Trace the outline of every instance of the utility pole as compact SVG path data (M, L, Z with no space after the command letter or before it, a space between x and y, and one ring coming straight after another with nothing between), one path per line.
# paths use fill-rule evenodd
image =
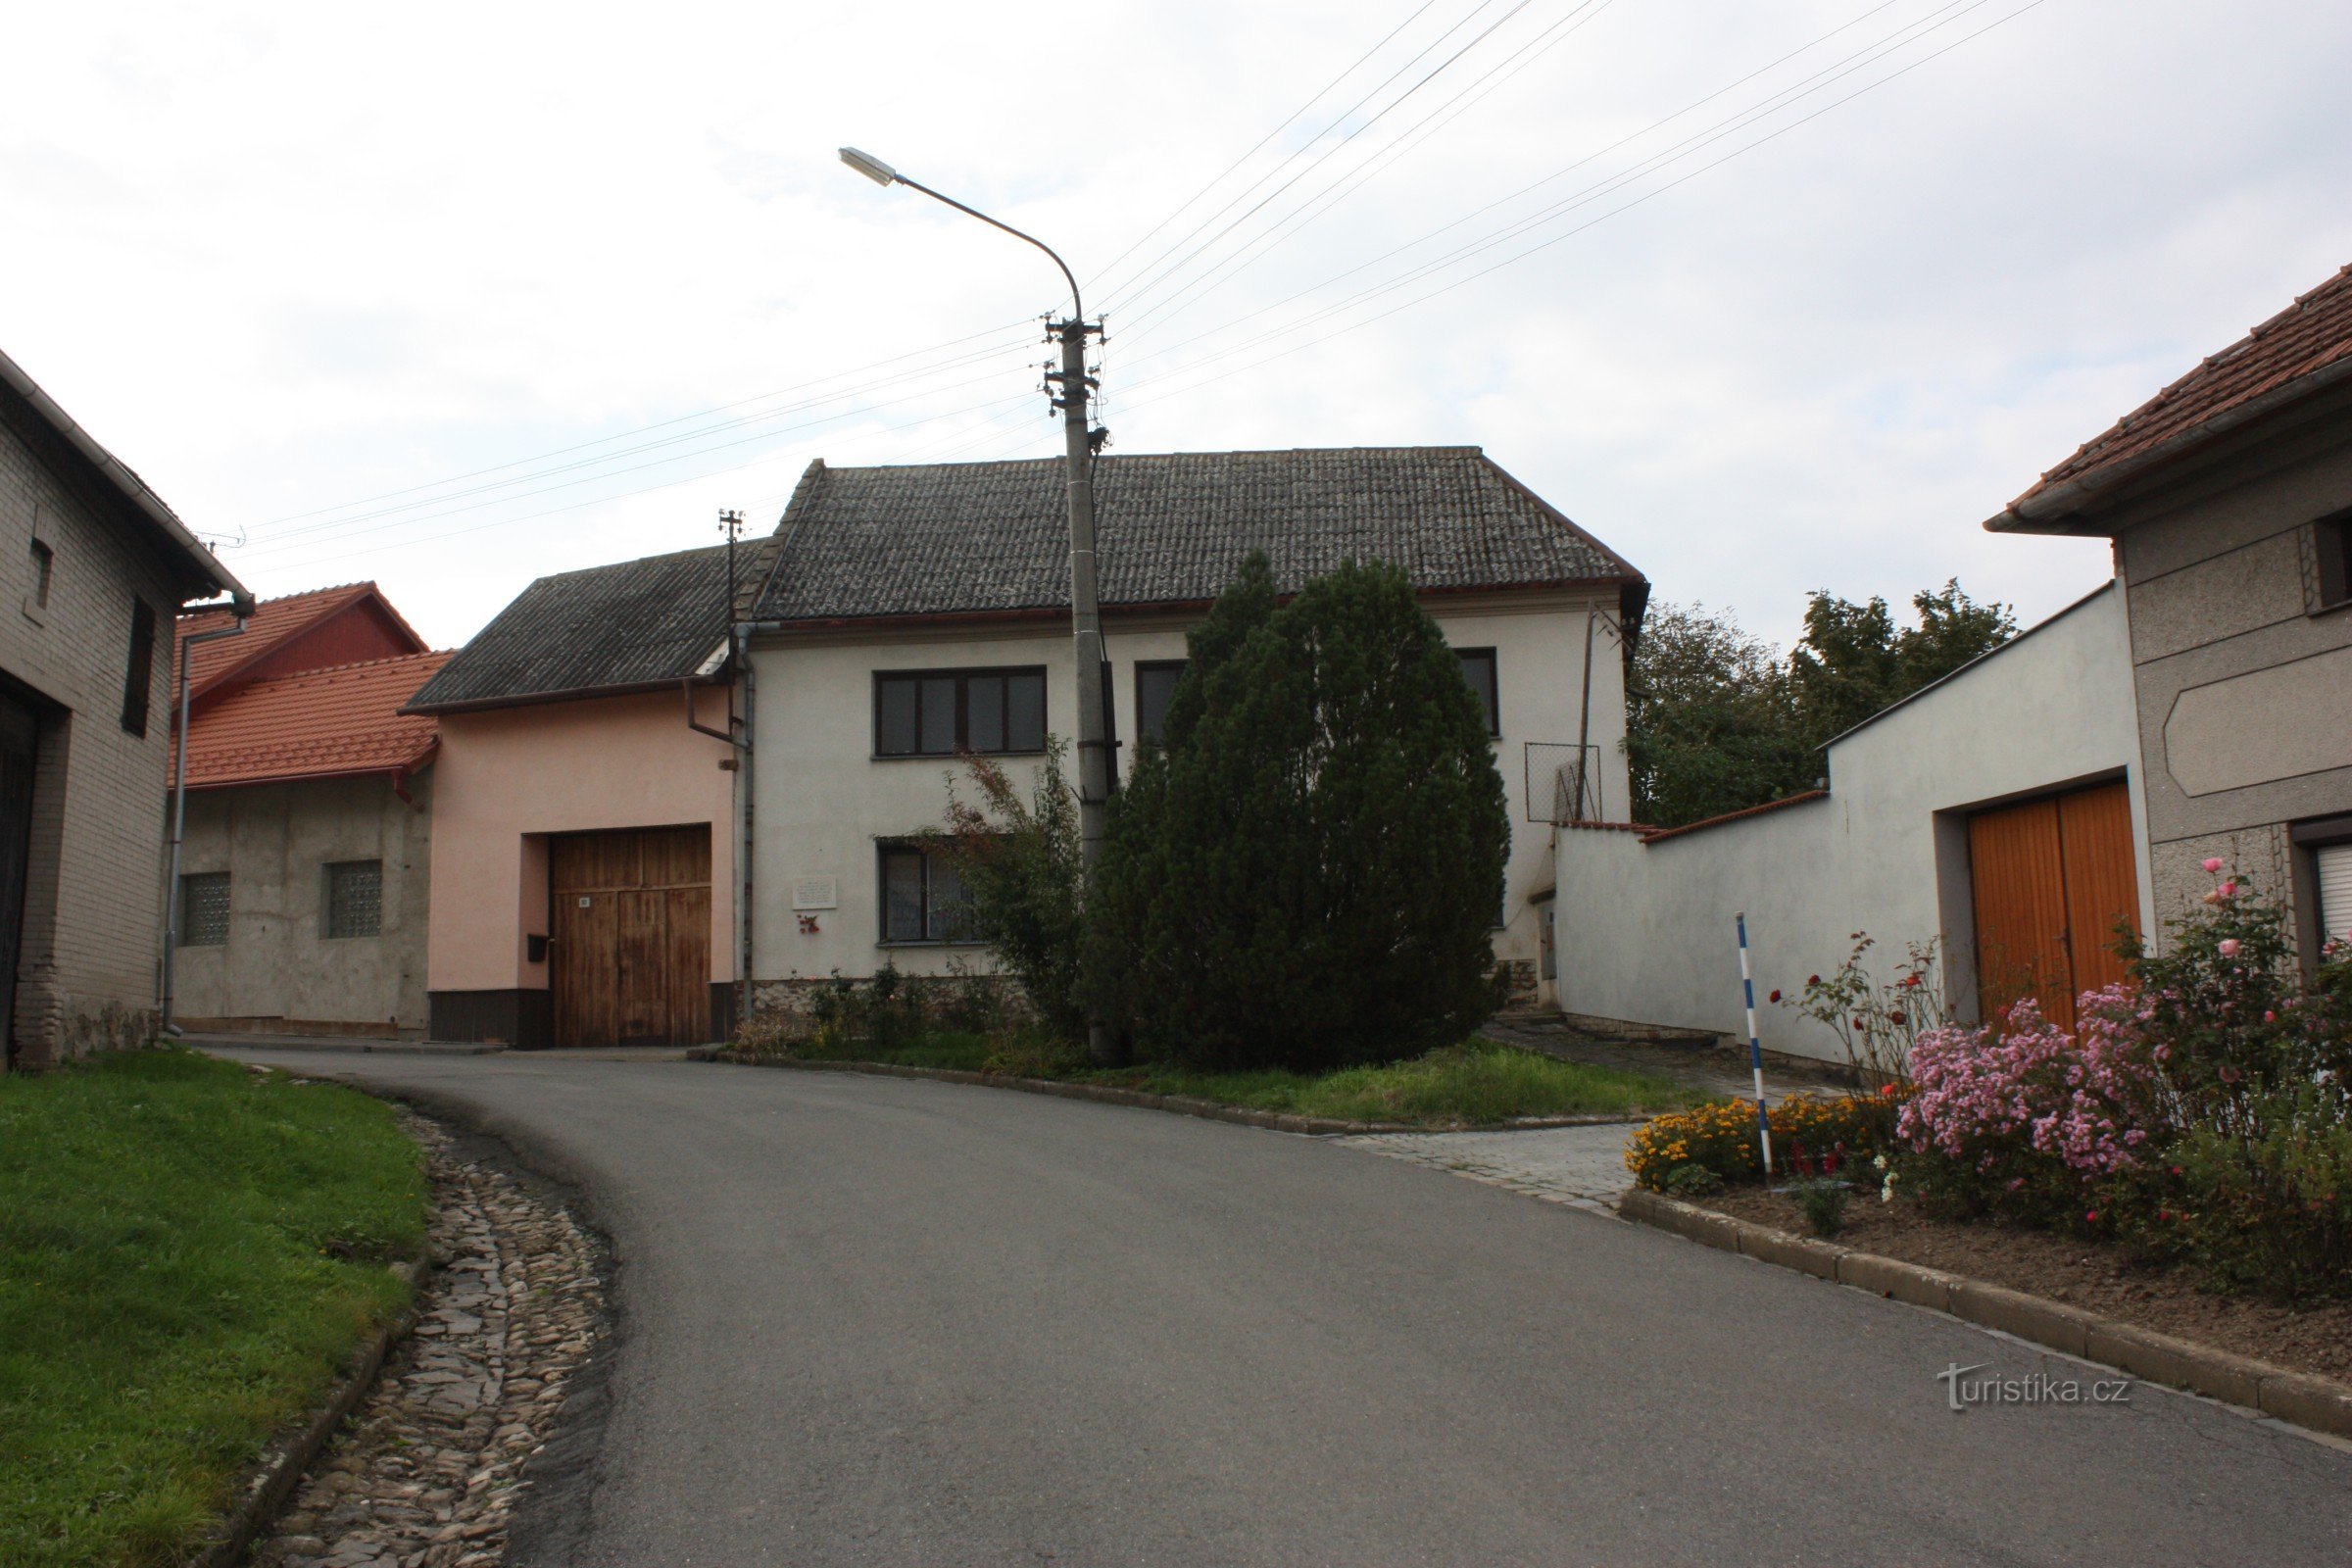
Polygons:
M1065 262L1045 242L910 178L871 155L846 146L839 151L844 164L884 187L903 184L1042 250L1057 267L1072 290L1073 308L1068 318L1049 323L1049 332L1060 345L1060 368L1046 373L1065 424L1065 472L1077 709L1082 897L1091 894L1105 836L1107 806L1113 782L1109 710L1110 686L1101 628L1092 471L1095 449L1107 434L1090 429L1089 405L1094 383L1085 369L1088 339L1102 335L1101 324L1087 324L1079 286ZM1089 1050L1098 1061L1112 1062L1118 1050L1115 1038L1100 1018L1089 1017Z
M1082 864L1090 881L1104 841L1107 801L1112 787L1106 664L1101 627L1092 477L1094 435L1089 422L1090 394L1095 384L1085 368L1087 339L1102 329L1076 318L1053 323L1050 329L1061 348L1061 368L1046 378L1059 390L1053 405L1062 411L1065 429L1065 481L1078 711Z

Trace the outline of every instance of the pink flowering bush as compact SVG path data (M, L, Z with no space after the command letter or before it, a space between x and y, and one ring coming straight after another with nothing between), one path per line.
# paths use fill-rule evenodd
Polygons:
M2216 861L2206 867L2220 878L2194 913L2170 925L2165 953L2132 952L2132 982L2082 994L2073 1033L2054 1027L2030 999L1987 1027L1937 1026L1917 1037L1908 1059L1917 1091L1898 1115L1905 1188L1943 1207L2121 1238L2145 1255L2190 1261L2222 1288L2259 1290L2284 1300L2352 1292L2352 943L2325 941L2308 976L2295 952L2286 911Z
M2016 1004L1998 1026L1931 1029L1914 1044L1909 1064L1919 1092L1902 1106L1897 1131L1913 1151L1937 1157L1921 1188L1966 1207L2039 1215L2049 1209L2096 1211L2098 1187L2140 1168L2152 1143L2161 1145L2168 1121L2158 1061L2162 1049L2146 1034L2146 1008L2131 989L2113 986L2082 995L2079 1009L2082 1025L2073 1035L2046 1020L2032 998Z

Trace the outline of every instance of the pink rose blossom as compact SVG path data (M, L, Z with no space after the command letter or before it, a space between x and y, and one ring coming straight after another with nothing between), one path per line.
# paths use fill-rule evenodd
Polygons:
M2217 951L2223 957L2233 957L2238 955L2241 945L2238 939L2232 938L2225 938L2218 945Z
M2208 873L2218 873L2224 868L2225 862L2220 857L2206 858L2202 863L2202 868Z

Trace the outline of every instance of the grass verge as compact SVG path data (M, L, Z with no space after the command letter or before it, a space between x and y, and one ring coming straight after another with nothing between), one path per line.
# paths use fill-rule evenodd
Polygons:
M888 1048L853 1041L827 1049L798 1046L794 1053L805 1059L873 1061L1099 1084L1208 1100L1243 1107L1344 1120L1400 1122L1447 1128L1498 1124L1515 1118L1659 1111L1685 1105L1697 1097L1670 1079L1563 1061L1481 1038L1402 1062L1311 1075L1282 1070L1208 1075L1160 1064L1106 1070L1054 1050L1005 1049L986 1036L942 1031Z
M414 1251L425 1231L427 1196L420 1153L384 1103L345 1088L260 1075L190 1051L163 1050L111 1055L38 1078L0 1078L0 1561L19 1567L175 1562L223 1508L233 1482L273 1432L316 1405L364 1335L401 1307L404 1289L386 1264Z

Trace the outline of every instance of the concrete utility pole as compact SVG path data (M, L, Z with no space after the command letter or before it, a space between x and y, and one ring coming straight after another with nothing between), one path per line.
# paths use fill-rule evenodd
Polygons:
M1095 514L1091 480L1094 453L1104 433L1089 428L1090 394L1095 384L1085 369L1088 338L1101 335L1101 325L1086 322L1079 286L1065 262L1041 240L909 178L883 162L854 148L840 148L842 162L881 185L903 184L1034 246L1054 262L1072 290L1073 311L1067 319L1048 323L1050 336L1060 344L1060 368L1045 377L1057 391L1053 404L1062 412L1065 429L1065 479L1077 709L1081 868L1090 894L1104 841L1107 805L1113 784L1109 675L1102 643L1098 589ZM1089 1018L1089 1049L1098 1060L1110 1061L1116 1056L1116 1042L1101 1018Z

